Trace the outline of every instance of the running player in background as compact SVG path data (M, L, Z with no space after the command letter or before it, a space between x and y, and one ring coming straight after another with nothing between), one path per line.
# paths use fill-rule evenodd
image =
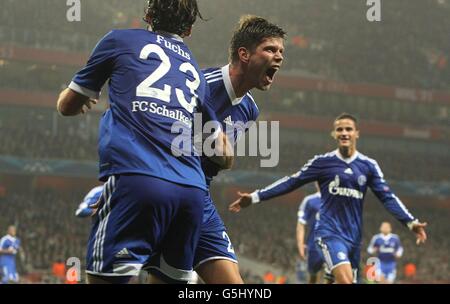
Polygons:
M20 247L20 240L16 236L16 226L9 226L6 235L0 239L0 263L1 283L6 284L11 282L14 283L19 283L19 277L16 266L16 256Z
M374 193L392 215L416 234L417 244L425 242L426 238L425 227L427 223L420 223L406 208L397 196L393 194L386 182L377 162L356 150L356 144L359 134L356 118L349 114L343 113L335 119L332 134L337 143L338 149L326 154L316 156L312 159L298 172L290 177L286 177L261 190L257 190L252 193L238 193L240 197L229 206L230 211L237 212L252 205L290 192L310 182L317 181L320 187L322 202L319 212L320 216L315 231L315 240L321 249L327 266L332 273L336 283L343 283L350 284L357 281L357 272L360 260L360 250L362 234L362 214L364 198L368 187L370 187Z
M162 253L158 262L160 267L155 274L160 282L186 283L192 276L194 252L198 242L206 191L205 177L192 138L195 112L201 111L205 120L216 120L214 112L209 110L205 103L206 81L189 49L183 42L183 38L190 35L194 23L200 14L196 0L149 0L145 19L152 29L112 30L97 44L86 66L76 74L68 88L61 93L57 105L59 112L68 116L83 113L95 103L105 82L109 79L109 97L110 107L102 117L99 135L100 180L106 182L88 242L87 259L88 283L125 283L147 265L155 252ZM216 125L216 161L223 166L227 166L227 138ZM182 137L179 145L174 144Z
M390 222L383 222L380 227L380 233L373 236L367 250L370 255L375 255L379 259L379 263L376 264L377 268L375 273L379 279L380 283L386 283L393 284L396 278L396 273L397 259L401 258L403 254L403 248L398 235L392 233L392 228Z
M305 197L299 207L296 234L297 243L300 259L303 261L307 260L307 268L309 275L308 284L316 284L321 282L322 275L321 271L325 262L321 253L314 241L314 231L316 222L319 218L319 211L321 203L321 195L319 186L317 182L315 182L315 186L318 192ZM305 234L306 226L308 226L309 230L305 246ZM307 256L305 252L305 247L307 250Z

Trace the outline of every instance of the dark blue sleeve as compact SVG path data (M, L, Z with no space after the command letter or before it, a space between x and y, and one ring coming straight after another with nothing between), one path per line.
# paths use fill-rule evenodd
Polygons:
M0 244L1 245L0 249L8 249L11 245L11 241L5 238L5 240L4 238L2 244Z
M78 72L74 77L69 87L73 90L81 94L94 99L98 99L103 86L111 74L114 61L116 49L115 32L111 31L104 37L100 40L94 49L85 67Z
M398 220L405 225L409 222L415 219L405 206L400 200L390 189L384 178L383 174L377 162L373 161L370 166L371 170L371 178L369 181L369 186L377 197L383 204L386 209Z
M303 166L303 167L300 171L295 174L291 176L287 176L281 179L261 190L258 190L253 196L253 201L255 202L272 199L272 198L280 196L290 192L310 182L318 180L321 172L320 160L316 157Z

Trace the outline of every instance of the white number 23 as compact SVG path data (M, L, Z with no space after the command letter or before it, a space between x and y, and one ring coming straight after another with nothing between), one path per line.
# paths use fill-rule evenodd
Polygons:
M136 91L136 96L143 97L149 97L156 98L162 101L169 103L171 99L172 87L165 83L163 89L153 87L154 84L165 76L170 71L171 63L169 58L161 47L155 44L147 44L142 50L139 58L144 60L148 59L149 55L153 53L157 55L161 61L160 65L153 71L154 72L138 85ZM180 105L184 107L189 113L192 113L197 105L198 101L198 96L196 92L201 83L199 74L193 65L188 62L186 62L180 65L179 70L184 73L190 72L194 76L194 81L186 80L186 87L190 90L191 96L190 101L186 100L183 90L175 87L175 92Z

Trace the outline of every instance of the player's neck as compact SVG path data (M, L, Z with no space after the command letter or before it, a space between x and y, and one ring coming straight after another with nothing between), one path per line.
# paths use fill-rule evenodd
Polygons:
M338 149L341 156L345 159L346 159L350 158L354 156L356 152L356 147L339 147L339 149Z
M236 98L240 98L253 88L251 85L247 83L245 75L245 71L243 71L242 67L237 64L230 63L229 68L230 79L235 93L236 94Z

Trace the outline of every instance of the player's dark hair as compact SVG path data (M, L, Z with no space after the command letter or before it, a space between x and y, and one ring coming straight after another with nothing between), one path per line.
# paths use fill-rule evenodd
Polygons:
M188 32L198 17L203 18L198 7L197 0L149 0L145 14L144 21L148 23L154 31L163 31L179 35L181 35Z
M335 121L335 122L339 120L346 119L352 120L354 123L356 128L357 128L358 122L357 118L353 115L348 113L343 112L345 113L341 113L339 116L338 115L334 121Z
M246 15L241 17L238 25L233 34L230 45L229 54L231 62L236 62L239 60L239 56L238 52L239 48L243 47L253 52L259 44L263 42L264 39L269 38L280 38L285 39L286 33L283 29L261 17L250 15Z

